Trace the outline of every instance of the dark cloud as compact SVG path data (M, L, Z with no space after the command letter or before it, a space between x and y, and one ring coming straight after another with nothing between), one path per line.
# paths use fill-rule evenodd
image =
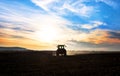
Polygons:
M4 29L2 28L6 29L10 29L20 31L21 31L34 32L33 30L23 27L20 27L24 24L20 23L22 24L18 23L14 24L16 23L12 24L9 22L5 22L11 24L12 25L16 25L16 26L12 27L14 26L10 26L6 24L0 24L0 29ZM17 25L19 26L17 27L16 28Z
M35 32L32 30L25 29L18 27L13 27L15 28L11 28L18 31L24 31L31 32Z
M12 38L25 38L23 36L11 35Z
M0 28L6 28L6 27L0 24Z
M15 35L11 35L4 33L0 32L0 37L7 38L24 38L26 37Z
M81 49L84 48L86 49L87 48L95 50L100 50L98 49L102 50L99 48L105 48L106 51L120 51L120 46L119 48L120 44L118 43L113 43L109 44L111 43L106 43L96 44L88 42L79 41L73 40L68 41L74 43L74 46L72 43L72 46L81 47Z
M4 34L0 32L0 37L4 36L2 35Z
M111 31L108 33L110 34L109 38L113 38L120 39L120 33Z
M83 41L70 40L71 42L76 43L79 46L80 45L84 47L100 47L101 46L101 44L94 44L94 43L90 43L90 42L83 42ZM102 44L103 45L103 44Z

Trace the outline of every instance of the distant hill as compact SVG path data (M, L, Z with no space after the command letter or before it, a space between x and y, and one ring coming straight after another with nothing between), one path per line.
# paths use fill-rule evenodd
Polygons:
M28 49L21 47L0 47L0 51L27 51Z

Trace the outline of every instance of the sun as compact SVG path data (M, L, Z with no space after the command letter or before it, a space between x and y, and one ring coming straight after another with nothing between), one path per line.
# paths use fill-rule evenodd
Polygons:
M58 31L53 27L44 27L42 28L41 29L41 30L36 32L37 37L42 41L45 42L54 42L56 39L57 41L57 39L59 35L58 36Z
M55 29L51 28L46 28L42 30L40 36L43 41L48 42L54 41L57 37L57 31Z

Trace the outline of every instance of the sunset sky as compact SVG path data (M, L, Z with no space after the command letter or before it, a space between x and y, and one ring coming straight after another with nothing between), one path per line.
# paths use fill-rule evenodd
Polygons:
M96 50L109 51L119 51L120 49L120 0L0 0L0 46L21 47L23 47L31 49L46 50L51 49L49 50L56 49L57 44L65 44L67 47L67 49L76 50L93 50L98 51Z

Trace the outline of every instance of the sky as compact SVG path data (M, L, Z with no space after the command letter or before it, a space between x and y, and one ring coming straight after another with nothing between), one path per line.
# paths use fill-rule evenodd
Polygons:
M42 50L51 50L56 49L57 44L65 44L67 49L72 50L80 50L101 51L120 51L120 23L120 0L0 0L0 46L11 47L23 47L31 49Z

